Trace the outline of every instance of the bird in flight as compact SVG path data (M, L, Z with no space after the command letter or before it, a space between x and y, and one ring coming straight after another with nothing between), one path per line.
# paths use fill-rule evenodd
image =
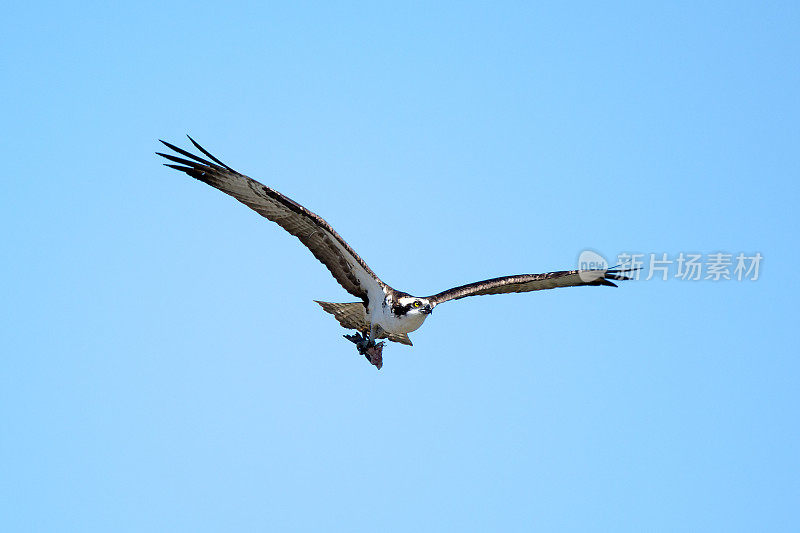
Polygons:
M189 137L191 142L208 160L162 140L164 145L178 155L156 152L171 162L164 165L180 171L229 195L297 237L330 272L342 287L361 301L346 303L316 302L327 312L333 315L345 329L356 330L356 334L343 336L356 344L357 351L380 370L382 363L383 339L407 345L413 345L408 334L418 329L439 304L470 296L524 292L574 286L618 286L612 281L629 280L634 269L617 267L604 269L559 271L537 274L526 274L498 277L451 288L431 296L419 297L394 289L380 279L366 263L324 219L282 194L234 170L222 162Z

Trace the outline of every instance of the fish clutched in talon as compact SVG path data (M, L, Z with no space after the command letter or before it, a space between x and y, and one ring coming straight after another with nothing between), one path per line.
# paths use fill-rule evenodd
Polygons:
M380 342L376 343L374 340L370 340L359 332L352 335L343 335L343 337L356 344L359 353L365 356L368 361L380 370L382 367L382 352L385 342Z
M385 342L381 342L373 345L367 348L365 355L372 365L373 364L379 371L382 367L382 352Z

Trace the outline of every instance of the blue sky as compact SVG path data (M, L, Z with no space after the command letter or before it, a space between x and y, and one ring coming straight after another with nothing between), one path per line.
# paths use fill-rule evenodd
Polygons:
M513 3L324 3L77 3L41 3L8 6L2 42L4 193L0 198L3 235L0 383L0 510L4 531L481 531L796 531L800 525L798 390L796 243L798 192L800 13L796 3L575 3L556 7ZM660 253L762 253L758 281L637 281L617 289L579 288L461 300L441 306L413 337L415 347L387 346L380 373L357 354L336 322L311 300L352 301L296 239L219 192L159 165L157 138L184 145L187 132L233 167L281 191L326 218L389 285L421 296L486 277L574 268L580 251Z

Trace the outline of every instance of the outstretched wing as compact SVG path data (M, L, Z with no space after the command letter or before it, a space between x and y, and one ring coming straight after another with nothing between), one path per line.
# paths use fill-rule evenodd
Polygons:
M189 137L191 143L211 161L202 158L164 141L163 144L183 157L157 152L161 156L177 164L164 164L169 167L183 172L224 192L279 225L302 242L320 262L324 264L343 288L353 295L367 302L370 290L377 287L381 289L385 286L363 260L333 229L325 220L278 192L230 168L208 152Z
M632 279L631 275L636 269L608 269L606 270L583 270L561 271L539 274L529 274L500 277L451 288L428 298L436 304L469 296L523 292L575 286L597 286L604 285L614 287L618 286L610 280L620 281Z

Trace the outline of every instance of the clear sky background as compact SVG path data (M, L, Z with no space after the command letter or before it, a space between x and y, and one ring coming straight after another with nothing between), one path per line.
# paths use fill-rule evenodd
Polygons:
M687 2L665 5L576 3L555 7L510 3L228 3L15 2L5 7L1 44L3 189L0 206L3 242L0 266L0 519L3 531L797 531L800 527L798 288L800 12L797 2ZM412 339L416 346L387 345L380 373L359 356L339 325L311 300L353 301L298 241L223 194L160 165L158 137L186 146L186 132L236 169L275 188L325 217L389 285L421 296L487 277L575 268L580 251L662 253L762 253L758 281L638 281L616 288L581 288L466 299L439 307Z

